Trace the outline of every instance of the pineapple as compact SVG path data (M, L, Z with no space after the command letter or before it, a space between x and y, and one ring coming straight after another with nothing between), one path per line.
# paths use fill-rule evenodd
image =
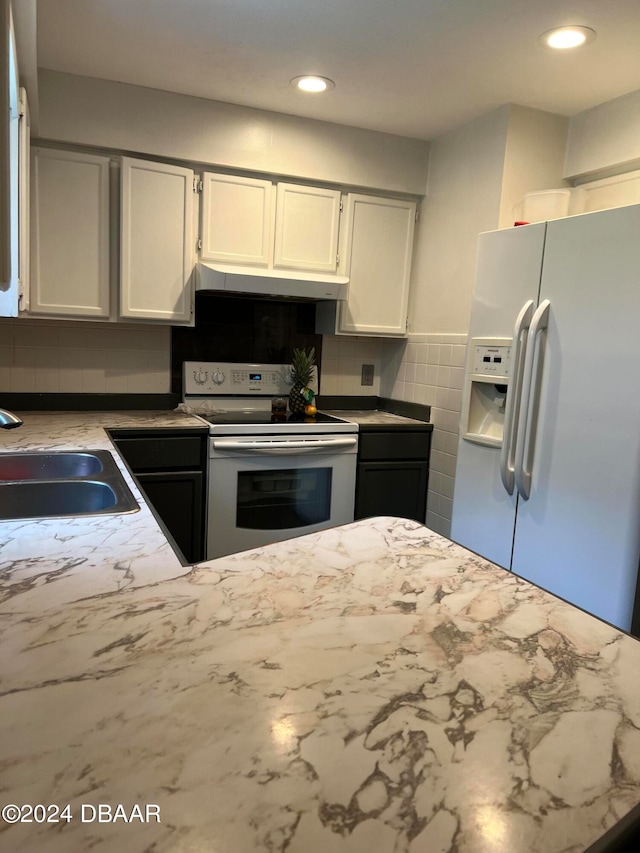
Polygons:
M308 351L294 348L290 372L292 385L289 396L289 407L291 412L297 414L303 413L308 402L302 393L305 388L307 388L313 376L313 369L315 365L315 348L313 347Z

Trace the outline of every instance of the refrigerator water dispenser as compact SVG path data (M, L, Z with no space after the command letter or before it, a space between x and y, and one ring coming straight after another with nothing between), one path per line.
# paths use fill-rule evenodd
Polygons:
M462 404L461 422L463 438L475 443L501 448L504 429L505 405L509 382L509 368L512 339L498 338L473 338L470 343L470 352Z

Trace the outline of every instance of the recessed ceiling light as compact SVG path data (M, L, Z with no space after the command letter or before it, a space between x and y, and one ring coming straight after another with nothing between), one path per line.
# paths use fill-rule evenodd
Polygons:
M575 25L555 28L542 34L539 39L543 45L556 49L568 49L578 47L593 41L596 37L596 32L591 28Z
M335 83L330 79L323 77L311 75L303 75L294 78L290 81L292 86L297 89L306 93L319 93L327 91L335 87Z

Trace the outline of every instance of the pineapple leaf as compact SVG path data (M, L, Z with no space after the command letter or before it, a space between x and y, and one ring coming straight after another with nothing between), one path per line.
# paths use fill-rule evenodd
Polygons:
M291 378L294 385L307 386L311 380L313 375L313 369L315 365L315 347L313 347L307 352L305 349L293 348L291 371Z

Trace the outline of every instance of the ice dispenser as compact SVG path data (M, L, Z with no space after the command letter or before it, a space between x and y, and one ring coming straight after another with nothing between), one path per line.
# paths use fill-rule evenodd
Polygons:
M470 342L471 349L463 395L461 421L464 439L489 446L501 447L503 437L506 399L509 382L509 367L512 338L473 338Z

